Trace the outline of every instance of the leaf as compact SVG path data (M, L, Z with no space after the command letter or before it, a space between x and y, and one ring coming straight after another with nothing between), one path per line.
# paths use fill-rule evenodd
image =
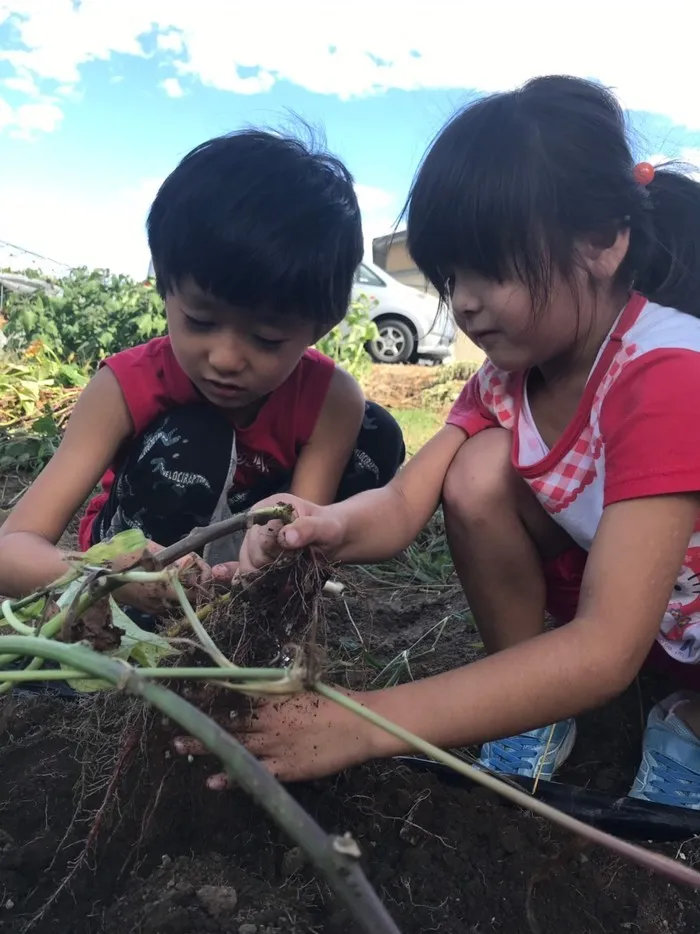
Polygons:
M147 544L147 540L140 529L127 529L117 534L108 541L98 543L82 554L79 562L84 565L102 565L123 555L144 550Z
M122 631L121 643L118 649L104 653L108 657L134 663L139 666L148 668L157 667L166 658L180 655L179 651L172 646L165 637L157 633L145 631L138 626L110 596L109 604L113 625ZM80 679L66 682L74 689L82 693L91 693L112 688L111 683L95 679ZM76 581L67 589L59 603L70 594L66 602L70 602L80 586L80 581Z
M175 649L164 636L157 633L143 630L110 597L110 604L112 612L112 619L115 626L123 631L121 647L113 653L107 653L112 657L121 658L126 661L132 660L144 667L156 667L166 658L176 656L180 654L179 650Z

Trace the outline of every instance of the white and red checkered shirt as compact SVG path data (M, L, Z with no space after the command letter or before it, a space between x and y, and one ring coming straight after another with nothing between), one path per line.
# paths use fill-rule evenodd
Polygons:
M616 322L594 365L575 416L552 449L545 444L535 424L528 405L525 374L500 371L488 360L466 385L447 420L471 436L486 428L500 426L513 432L513 467L527 483L545 510L583 548L589 551L605 507L615 502L649 496L700 491L700 320L676 310L656 305L634 294ZM657 639L671 656L685 662L700 663L700 517Z

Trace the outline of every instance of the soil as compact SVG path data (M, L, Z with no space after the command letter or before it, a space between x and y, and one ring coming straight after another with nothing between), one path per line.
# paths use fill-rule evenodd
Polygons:
M421 395L425 389L435 384L440 375L440 367L420 365L373 365L365 386L367 396L379 404L388 408L408 408L421 407Z
M73 700L18 692L0 701L0 931L4 934L70 932L74 934L200 934L352 934L356 929L297 849L240 790L219 794L204 790L204 780L215 764L171 757L161 721L150 718L148 742L135 743L144 713L123 697ZM608 934L696 934L700 929L700 897L597 850L477 788L457 786L391 761L350 770L333 779L291 786L292 793L328 833L351 833L360 845L365 870L403 934L437 931L447 934ZM421 589L399 585L379 586L365 572L355 571L343 599L325 597L328 642L336 682L369 686L383 667L433 627L446 619L438 642L410 663L416 678L472 660L481 649L460 590L453 586ZM671 690L671 685L645 677L612 705L579 719L578 744L560 780L624 795L632 782L638 761L643 721L652 704ZM691 864L700 861L700 848L692 842L656 847ZM121 767L114 814L99 816L115 767ZM14 496L15 484L0 484L5 503ZM86 838L93 844L83 860Z
M0 713L0 931L19 934L33 918L35 932L186 934L192 932L348 934L354 927L297 850L239 790L217 795L204 789L204 778L214 764L170 757L160 727L154 722L151 742L142 748L129 747L130 726L119 713L126 699L77 701L21 694L2 702ZM548 823L506 806L483 790L443 785L439 779L390 761L350 770L337 778L291 787L296 797L329 833L351 831L361 847L365 870L404 934L423 932L535 934L617 932L688 934L700 930L700 898L554 831ZM469 660L479 650L461 594L453 586L425 591L377 588L367 592L364 574L343 600L326 598L330 647L351 684L367 677L366 657L384 664L438 621L449 618L435 651L416 660L414 676ZM641 729L640 694L634 688L607 709L581 719L580 739L564 779L624 794L635 772ZM41 915L81 853L119 755L127 763L120 786L118 817L101 827L89 859ZM668 686L644 681L641 696L646 709ZM683 853L691 863L697 854L688 846ZM114 741L100 747L99 733Z

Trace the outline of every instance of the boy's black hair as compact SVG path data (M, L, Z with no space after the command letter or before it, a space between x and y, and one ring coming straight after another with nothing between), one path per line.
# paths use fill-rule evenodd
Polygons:
M321 149L294 138L254 129L248 129L207 141L190 152L163 183L150 210L147 223L148 238L159 292L163 297L190 277L203 290L234 306L246 309L293 313L316 323L320 334L338 323L346 314L355 272L364 254L360 212L351 175L341 161Z
M620 280L654 301L700 317L700 185L670 166L658 167L650 186L644 187L634 179L634 161L626 138L624 114L612 93L595 83L563 75L533 79L518 90L478 100L454 116L436 137L415 178L408 200L408 247L416 263L445 300L449 299L450 278L459 267L499 282L515 276L527 285L535 308L545 306L554 271L570 279L577 261L576 242L586 239L601 246L612 245L619 230L630 228L630 248L619 272Z

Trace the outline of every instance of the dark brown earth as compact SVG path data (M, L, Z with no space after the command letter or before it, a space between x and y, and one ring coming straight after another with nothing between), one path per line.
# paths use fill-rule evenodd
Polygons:
M152 721L151 741L132 749L118 701L105 704L19 696L0 705L0 931L19 934L33 917L36 934L133 931L149 934L314 932L344 934L355 929L296 849L239 790L220 795L203 790L203 779L213 765L170 758L159 723ZM404 934L419 932L537 934L618 932L692 934L700 930L700 898L597 851L585 849L541 820L502 805L484 791L443 785L437 778L391 762L351 770L337 778L293 787L294 794L328 832L351 831L360 843L365 869ZM367 575L356 576L361 592L327 602L331 648L351 683L357 683L447 617L437 649L414 663L414 677L470 659L479 649L459 592L454 587L423 591L403 587L366 589ZM608 709L581 719L581 737L565 779L624 793L634 775L641 729L640 695L635 688ZM125 764L119 779L119 811L101 824L94 852L42 916L36 917L67 876L83 848L119 756ZM644 709L668 686L644 681ZM683 852L691 863L695 853L691 844ZM82 783L81 757L89 761Z
M290 841L239 790L221 794L204 791L204 779L214 764L171 757L161 723L124 699L79 701L16 694L0 701L0 932L13 934L31 930L39 934L128 934L353 934L353 925ZM351 770L336 778L289 788L327 832L351 832L360 843L365 871L404 934L614 934L696 934L700 929L700 896L581 844L544 821L504 805L483 790L444 784L436 777L390 761ZM329 645L337 683L379 687L394 675L408 677L406 665L391 661L427 634L410 655L410 673L415 678L473 660L481 649L458 587L419 588L427 569L414 553L412 584L406 567L354 572L346 600L326 600ZM638 763L643 720L652 704L672 687L645 676L616 702L579 720L579 740L561 780L622 795L628 790ZM415 405L433 376L429 367L406 368L400 381L377 367L370 394L387 406ZM693 840L657 847L691 865L700 861L700 849ZM0 478L0 522L19 490L18 481ZM92 842L88 860L80 861L87 838ZM73 547L72 529L63 544ZM112 806L100 811L107 795ZM119 778L106 796L116 771Z

